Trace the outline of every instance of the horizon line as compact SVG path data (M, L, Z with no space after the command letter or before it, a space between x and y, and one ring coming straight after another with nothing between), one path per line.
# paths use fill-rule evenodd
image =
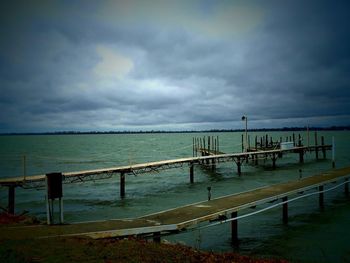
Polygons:
M246 129L206 129L204 130L144 130L134 131L130 130L118 131L79 131L69 130L63 131L41 132L4 132L0 133L0 135L68 135L91 134L138 134L161 133L189 133L220 132L242 132ZM251 128L246 131L257 131L255 132L264 131L292 131L311 130L309 131L321 130L325 131L330 130L350 130L350 124L345 126L338 126L316 127L318 126L309 127L305 126L276 128Z

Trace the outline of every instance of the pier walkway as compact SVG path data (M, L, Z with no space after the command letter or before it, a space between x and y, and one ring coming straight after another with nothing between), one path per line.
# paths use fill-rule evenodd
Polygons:
M35 238L53 237L62 236L84 236L94 238L103 238L129 236L145 236L149 235L153 236L156 241L159 241L161 235L166 234L176 233L197 227L200 223L216 221L224 221L228 218L232 218L231 224L232 230L232 242L238 241L237 219L238 212L247 208L253 208L259 205L279 200L282 202L278 203L283 207L283 222L287 223L288 219L288 197L299 194L305 191L312 191L319 196L319 204L322 208L324 204L324 199L325 185L337 182L344 185L345 193L349 195L349 187L350 167L346 167L341 169L333 170L309 177L293 181L264 187L241 193L237 193L211 200L188 205L144 216L134 219L123 219L50 226L45 225L33 226L10 227L0 226L0 239L12 239Z
M204 163L206 161L217 161L221 162L234 161L240 169L240 163L244 160L255 159L260 157L265 158L270 155L272 157L274 167L277 157L285 153L297 153L302 156L308 151L310 152L316 149L322 150L324 151L332 149L332 145L324 145L322 146L306 146L296 147L289 149L280 149L260 151L255 151L236 153L229 153L211 154L207 156L203 156L182 158L143 163L124 166L106 168L71 172L62 172L64 183L80 182L87 180L95 180L99 178L90 176L107 175L118 173L122 175L127 174L137 174L151 172L158 170L182 167L185 164L191 165ZM26 188L36 188L45 186L44 182L47 175L43 174L41 175L35 175L23 177L18 177L0 178L0 186L20 186ZM303 157L299 157L301 162L303 161ZM238 168L238 173L242 172Z
M304 156L306 152L315 152L318 159L318 151L323 151L323 158L326 158L326 151L331 150L334 146L322 144L321 146L298 146L286 149L259 150L236 153L222 153L218 151L213 152L209 149L202 148L198 150L203 156L195 156L191 157L168 160L157 161L131 165L107 168L70 172L56 173L56 177L58 173L63 183L73 183L110 178L115 174L120 174L120 197L125 197L125 174L137 174L157 171L166 169L183 167L185 165L189 165L189 175L190 183L194 183L194 166L199 164L202 165L210 165L213 169L218 162L234 162L237 167L237 172L240 176L242 163L251 161L257 166L259 159L266 159L271 158L273 170L275 169L277 159L288 153L295 153L299 155L299 162L304 163ZM41 188L46 187L46 179L49 174L37 175L21 177L0 178L0 186L8 187L8 212L14 215L15 209L15 187L30 188ZM62 186L60 191L62 192Z

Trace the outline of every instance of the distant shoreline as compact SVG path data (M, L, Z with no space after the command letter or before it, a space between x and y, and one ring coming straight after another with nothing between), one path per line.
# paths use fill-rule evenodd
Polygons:
M188 133L216 133L221 132L219 133L226 132L243 132L245 129L213 129L209 130L186 130L180 131L154 130L146 131L148 130L142 131L143 130L137 131L90 131L86 132L80 131L67 131L45 132L23 132L15 133L17 132L4 133L0 133L0 136L5 136L12 135L10 136L25 135L79 135L110 134L155 134ZM286 131L306 131L308 127L285 127L281 128L268 128L248 129L249 132L253 132ZM330 127L309 127L310 131L350 131L350 126L332 126Z

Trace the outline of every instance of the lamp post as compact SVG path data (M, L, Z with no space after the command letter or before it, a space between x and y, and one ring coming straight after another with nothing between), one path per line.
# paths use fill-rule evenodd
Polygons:
M247 129L247 116L243 115L242 117L242 121L245 121L245 151L247 151L248 145Z

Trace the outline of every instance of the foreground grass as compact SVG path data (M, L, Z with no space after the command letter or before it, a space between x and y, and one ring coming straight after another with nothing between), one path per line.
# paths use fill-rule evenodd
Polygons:
M178 244L159 244L142 240L130 239L118 240L112 239L98 240L94 240L83 238L52 238L48 239L12 240L4 240L0 241L0 262L287 262L282 260L260 259L243 256L233 253L217 253L198 251L192 248Z

